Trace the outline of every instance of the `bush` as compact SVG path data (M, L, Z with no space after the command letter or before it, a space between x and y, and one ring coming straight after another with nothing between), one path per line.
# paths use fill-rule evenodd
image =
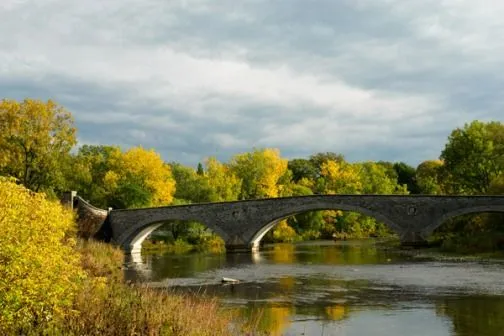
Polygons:
M271 231L273 231L272 235L273 241L278 242L293 242L299 239L296 232L293 228L288 225L286 220L283 220L279 222L279 224Z
M79 255L74 248L75 242L73 235L75 228L72 214L57 203L47 200L43 194L34 193L8 179L0 177L0 334L22 334L36 326L48 326L62 319L68 312L85 275L80 266Z

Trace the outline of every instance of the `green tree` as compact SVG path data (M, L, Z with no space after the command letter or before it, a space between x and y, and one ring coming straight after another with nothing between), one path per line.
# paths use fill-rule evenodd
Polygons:
M305 159L293 159L288 162L288 168L292 173L292 178L293 182L297 183L302 179L316 180L319 174L318 167L314 165L313 161Z
M443 194L442 180L441 176L443 167L443 162L439 160L428 160L423 162L417 167L416 172L416 180L421 193L424 194Z
M415 168L410 166L403 162L394 163L394 168L398 177L396 182L400 185L406 185L408 191L412 194L418 194L420 190L419 189L415 179L416 172Z
M76 132L71 114L66 110L51 100L44 102L39 100L27 99L21 102L5 99L0 102L0 174L12 176L29 189L36 191L42 190L47 192L58 191L64 184L62 165L66 160L69 152L76 143Z
M186 203L193 203L210 202L210 187L208 183L208 179L203 174L199 174L192 168L174 162L170 164L174 179L175 179L177 187L174 196L177 200L182 200Z
M487 192L492 181L504 171L504 125L499 122L481 122L476 120L469 124L465 124L463 128L457 128L451 134L440 158L444 161L445 170L454 178L450 181L453 192L470 194L475 193L479 194Z
M86 199L93 205L104 208L111 206L108 201L110 190L104 182L106 173L111 169L111 158L121 155L120 147L99 145L85 145L80 147L77 154L71 157L69 164L65 169L65 172L68 190L74 190L78 191L79 195Z
M405 185L400 185L396 179L391 178L385 166L374 162L363 162L355 165L360 168L360 178L362 186L361 192L364 194L404 194L408 193Z
M203 166L201 163L202 162L199 162L197 168L197 174L201 176L202 175L204 175L204 171Z

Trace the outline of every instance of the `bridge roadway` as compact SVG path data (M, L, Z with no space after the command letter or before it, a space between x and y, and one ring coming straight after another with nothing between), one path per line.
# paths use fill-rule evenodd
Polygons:
M85 222L87 226L94 225L99 238L121 246L127 252L139 252L144 239L164 222L170 220L192 220L200 222L222 237L228 250L239 249L258 249L261 238L282 219L302 212L329 209L358 212L373 217L387 225L391 230L397 233L404 244L421 244L438 227L448 219L464 214L484 212L504 212L504 196L442 196L420 195L316 195L209 203L122 210L102 210L91 206L73 192L64 194L63 203L71 204L78 210L80 225Z

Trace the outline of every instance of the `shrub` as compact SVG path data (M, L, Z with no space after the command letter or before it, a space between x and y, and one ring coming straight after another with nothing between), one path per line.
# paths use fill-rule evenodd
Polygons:
M273 230L273 234L272 234L274 242L294 242L294 241L298 240L298 238L297 234L293 228L288 225L286 220L283 220L279 222L279 223Z
M74 248L75 244L73 233L75 229L72 214L57 203L49 201L43 194L35 193L17 184L12 179L0 178L0 334L22 334L36 326L50 325L63 318L71 306L79 285L85 274L80 267L79 255Z

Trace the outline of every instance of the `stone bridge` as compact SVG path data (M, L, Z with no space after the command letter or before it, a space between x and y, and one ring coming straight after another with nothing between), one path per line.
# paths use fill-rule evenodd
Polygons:
M329 209L358 212L372 217L385 224L393 231L397 233L404 244L421 244L437 227L450 218L465 214L484 212L504 212L504 196L437 196L415 195L317 195L212 203L207 203L149 208L121 210L102 210L92 207L73 192L65 194L63 202L74 205L78 210L80 221L85 221L88 227L94 226L99 229L97 236L101 239L117 244L128 252L138 252L144 239L165 221L172 220L186 220L199 221L224 239L227 249L258 249L261 238L281 220L293 215L309 211Z

